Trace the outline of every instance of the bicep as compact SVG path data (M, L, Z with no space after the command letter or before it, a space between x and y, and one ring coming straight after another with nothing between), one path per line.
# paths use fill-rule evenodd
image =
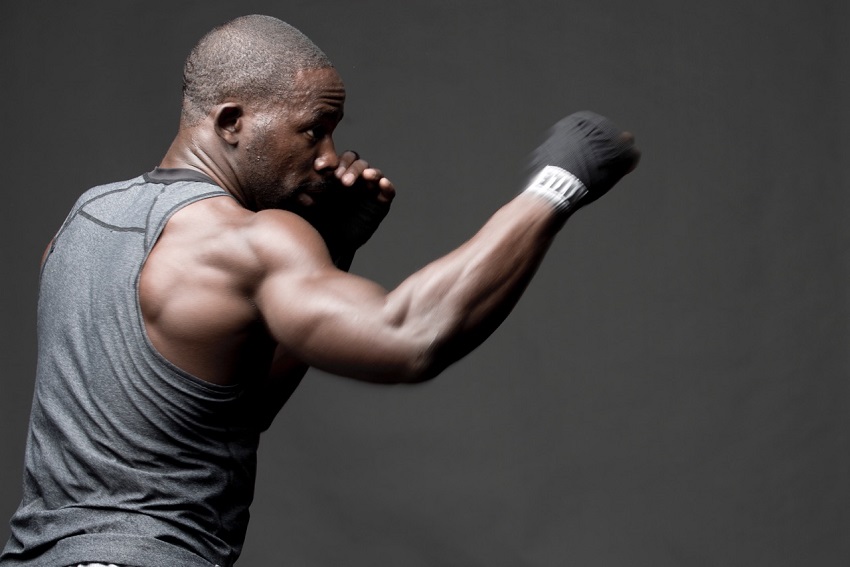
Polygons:
M311 273L287 273L283 270L265 279L257 293L257 303L274 338L290 352L306 364L335 374L373 381L403 381L414 372L427 345L427 338L415 335L404 321L404 309L380 286L363 278L340 271L331 266Z
M305 364L338 375L378 382L416 381L418 368L429 345L426 328L407 322L404 294L390 293L376 283L336 268L318 235L306 231L289 235L283 248L269 248L262 255L266 270L257 287L254 299L273 338L288 352Z

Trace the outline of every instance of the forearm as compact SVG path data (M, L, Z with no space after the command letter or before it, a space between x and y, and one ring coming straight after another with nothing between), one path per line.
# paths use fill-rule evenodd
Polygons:
M276 242L300 243L287 254L269 251L272 267L257 291L258 304L274 337L304 363L336 374L377 382L414 382L431 378L478 346L502 323L526 288L557 233L572 212L606 192L637 163L639 155L630 136L619 131L603 118L586 112L572 115L559 122L533 156L532 170L537 172L523 193L502 208L465 244L410 276L390 293L374 283L331 267L325 244L318 246L312 230L282 236Z
M542 260L554 237L564 222L564 214L556 214L551 204L537 197L525 194L519 196L497 212L476 235L459 248L412 275L387 296L386 308L390 318L395 318L401 331L428 343L411 379L416 380L432 377L479 345L501 324L516 304Z
M305 267L305 259L321 257L317 242L310 238L303 239L294 262L279 270L260 287L256 297L273 337L301 362L335 374L375 382L416 382L431 378L473 349L495 330L513 308L542 259L564 219L564 213L558 213L549 201L527 193L519 196L499 210L468 242L405 279L395 290L389 292L374 282L324 266L321 260L313 267ZM296 242L298 237L277 240Z

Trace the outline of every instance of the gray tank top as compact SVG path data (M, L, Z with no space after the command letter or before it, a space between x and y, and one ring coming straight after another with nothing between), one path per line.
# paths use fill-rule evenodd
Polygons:
M216 386L189 375L169 363L153 347L146 335L138 299L138 283L142 266L170 216L195 201L228 194L203 175L184 170L157 170L138 178L89 190L79 199L58 233L42 269L38 309L38 367L25 459L23 500L11 521L11 537L0 559L2 567L23 565L62 566L92 561L147 567L207 567L232 565L242 549L253 494L259 429L253 422L245 386Z

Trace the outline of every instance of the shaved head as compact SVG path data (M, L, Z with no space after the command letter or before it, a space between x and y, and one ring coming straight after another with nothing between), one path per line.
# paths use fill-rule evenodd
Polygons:
M301 70L333 67L330 60L309 38L292 26L273 17L258 15L249 15L232 20L208 32L192 50L185 63L183 78L183 98L181 122L188 127L205 118L214 106L228 100L263 105L283 102L289 96L295 75Z

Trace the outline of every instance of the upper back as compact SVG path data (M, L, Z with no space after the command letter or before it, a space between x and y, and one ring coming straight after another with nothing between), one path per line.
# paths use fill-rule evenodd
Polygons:
M222 197L200 201L184 207L170 218L149 254L141 271L139 283L139 301L146 331L154 347L173 364L206 381L219 384L236 383L266 373L273 345L263 327L261 318L250 298L252 283L259 277L258 266L246 237L246 228L254 214L244 209L232 198Z
M188 549L198 556L229 564L241 548L253 486L253 464L259 429L243 385L209 384L162 357L148 339L138 299L137 285L142 269L163 230L175 212L209 201L232 200L216 185L194 181L155 183L141 177L91 190L80 198L57 234L43 264L38 307L39 347L36 386L26 460L24 503L16 515L16 541L29 541L29 549L45 549L58 540L82 553L96 545L110 545L128 550L135 540L165 557ZM113 524L124 527L97 540L74 537ZM185 515L167 503L171 497L195 503L196 513ZM163 534L182 543L178 547L144 535ZM207 561L186 561L180 564L208 566ZM231 470L234 459L246 465L237 471ZM10 554L24 551L6 548ZM136 497L147 494L142 503Z

